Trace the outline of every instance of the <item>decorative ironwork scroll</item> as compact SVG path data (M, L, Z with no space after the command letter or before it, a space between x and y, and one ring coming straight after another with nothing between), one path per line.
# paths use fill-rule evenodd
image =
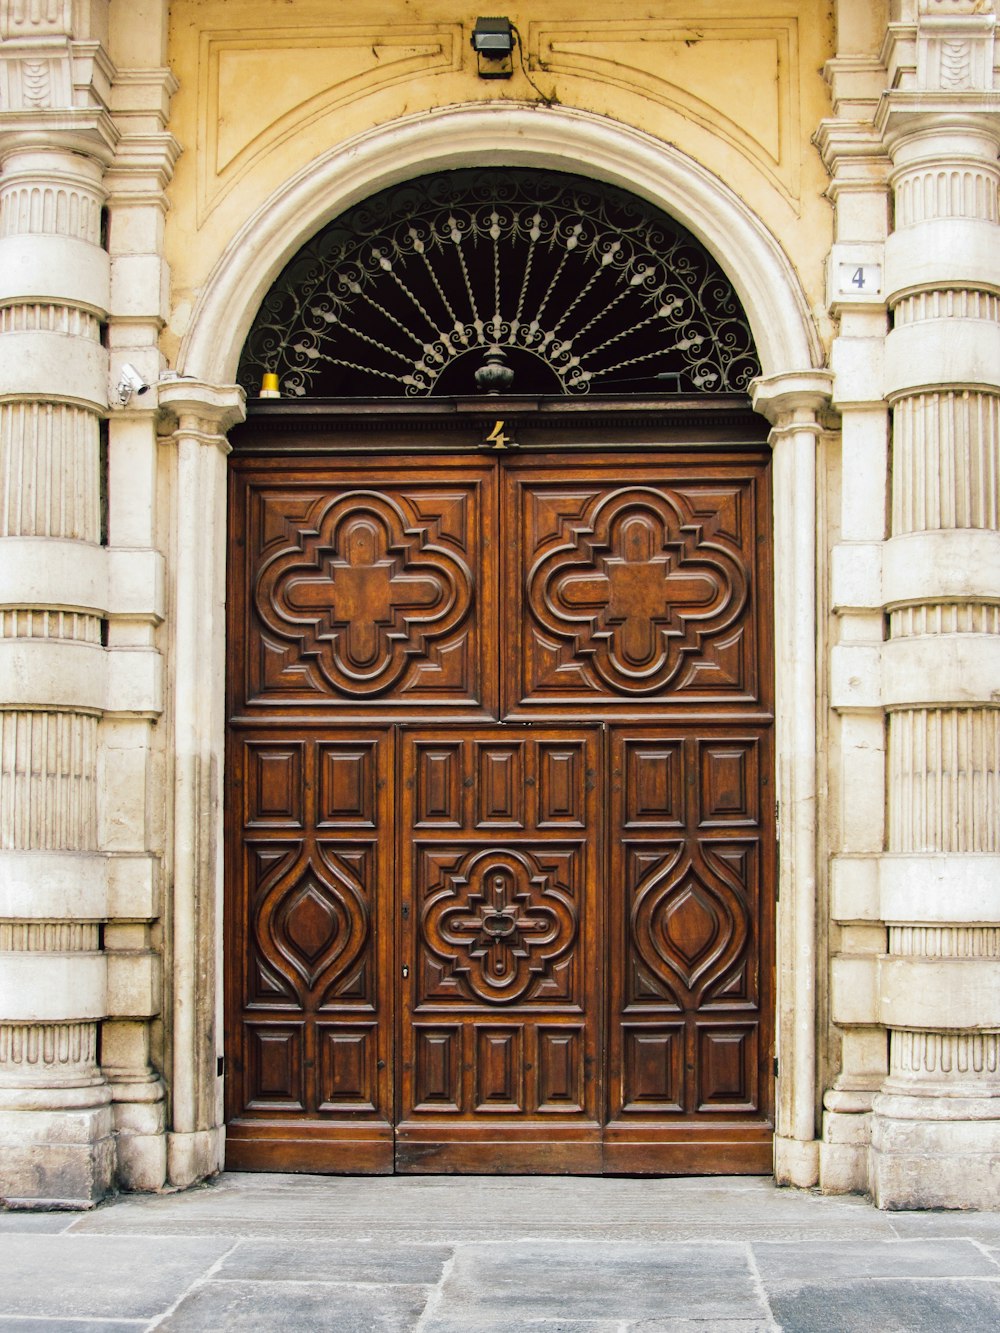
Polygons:
M615 188L573 176L540 171L491 169L430 175L382 192L329 223L288 264L262 303L244 348L238 377L251 396L257 394L264 373L278 373L283 395L319 397L422 396L475 393L476 373L499 347L513 374L512 392L537 394L742 392L760 369L746 316L726 275L696 239L650 204Z

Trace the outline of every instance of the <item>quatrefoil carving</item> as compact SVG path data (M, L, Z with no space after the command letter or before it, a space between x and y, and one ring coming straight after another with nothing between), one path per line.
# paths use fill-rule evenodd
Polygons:
M744 608L748 591L745 570L726 543L706 532L704 524L687 518L670 496L649 487L621 489L595 501L580 521L568 524L560 541L538 557L527 578L529 612L541 627L612 690L632 695L662 691L675 679L685 659L698 655L707 640L719 637L736 624Z
M524 997L536 981L550 973L552 965L569 950L577 936L577 914L571 901L551 882L551 878L527 851L477 851L466 856L446 877L446 887L429 900L423 914L422 926L425 943L475 998L492 1004L508 1003Z
M261 619L273 636L295 647L301 657L313 660L329 685L344 695L370 697L395 686L415 663L425 658L431 646L444 644L466 619L472 606L473 582L470 570L459 557L434 540L426 529L409 525L401 508L378 492L356 491L319 503L292 543L263 564L256 582L255 605Z

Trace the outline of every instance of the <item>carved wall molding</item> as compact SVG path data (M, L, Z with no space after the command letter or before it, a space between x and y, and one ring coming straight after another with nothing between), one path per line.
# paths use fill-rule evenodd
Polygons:
M992 1032L978 1033L952 1033L904 1031L894 1030L892 1036L891 1077L916 1076L922 1080L928 1077L946 1079L957 1077L996 1077L1000 1071L1000 1034Z
M99 174L79 170L70 152L56 154L42 151L23 155L20 161L7 160L0 184L0 237L20 235L53 235L74 237L99 246L101 235L101 212L105 198Z
M34 44L18 58L17 48L8 51L0 62L0 110L29 112L72 105L73 88L70 44L68 40L47 43L44 48Z
M0 38L11 39L22 37L49 37L53 35L68 35L72 30L73 0L4 0L0 7Z
M53 332L76 338L84 338L94 341L100 341L102 323L92 314L76 307L53 304L30 303L26 302L0 308L0 334L20 332Z
M466 53L461 24L403 24L389 24L373 33L372 26L277 26L269 30L207 30L200 34L198 101L198 221L200 226L245 175L264 158L337 108L399 83L458 70ZM269 87L266 100L257 94L262 81Z
M889 928L889 954L907 957L945 958L971 958L1000 959L1000 926L952 926L894 925Z
M86 850L95 845L97 821L96 792L97 718L72 713L20 712L5 709L0 712L0 827L4 846L13 849Z
M904 297L893 305L894 323L896 327L929 319L955 318L972 319L981 319L1000 322L1000 297L991 292L961 288L945 288Z
M46 1071L59 1066L74 1066L85 1071L94 1067L96 1062L97 1025L93 1023L76 1023L72 1024L0 1024L0 1084L6 1075L18 1077L19 1083L27 1070Z
M100 948L100 926L97 922L35 921L31 922L0 922L0 950L14 952L93 952Z
M51 639L56 638L97 645L101 640L101 620L98 616L74 612L40 610L32 608L0 610L0 639L33 638Z
M890 612L890 637L895 638L908 638L938 634L956 634L960 633L981 634L1000 633L1000 606L993 603L961 602L928 602L921 605L897 609Z
M666 19L531 22L528 26L527 47L531 64L548 74L607 84L648 98L706 129L744 154L792 204L800 194L798 19L791 15L770 15L736 21L731 16ZM719 67L727 68L727 79L720 81L714 76Z
M0 434L6 446L5 468L0 472L0 537L56 537L98 542L100 535L100 500L99 477L95 464L97 442L93 415L85 409L52 403L13 401L0 404Z
M894 408L892 512L893 535L942 528L997 528L1000 524L1000 495L995 480L1000 447L1000 395L944 389L937 393L918 393L901 399Z
M998 170L957 162L948 165L908 166L895 174L895 225L898 229L936 218L967 218L998 222Z

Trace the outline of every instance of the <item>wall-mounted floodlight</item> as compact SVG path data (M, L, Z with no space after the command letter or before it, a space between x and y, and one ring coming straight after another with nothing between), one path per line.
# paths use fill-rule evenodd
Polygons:
M477 54L479 77L486 79L500 79L511 78L513 71L512 57L515 37L511 21L505 17L477 17L473 29L471 43Z

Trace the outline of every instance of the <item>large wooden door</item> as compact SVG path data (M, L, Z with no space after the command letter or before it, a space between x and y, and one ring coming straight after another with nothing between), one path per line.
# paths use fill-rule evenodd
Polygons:
M227 1163L237 1168L345 1171L766 1172L771 1154L774 860L768 471L763 449L704 450L369 456L247 454L232 467L227 848Z

